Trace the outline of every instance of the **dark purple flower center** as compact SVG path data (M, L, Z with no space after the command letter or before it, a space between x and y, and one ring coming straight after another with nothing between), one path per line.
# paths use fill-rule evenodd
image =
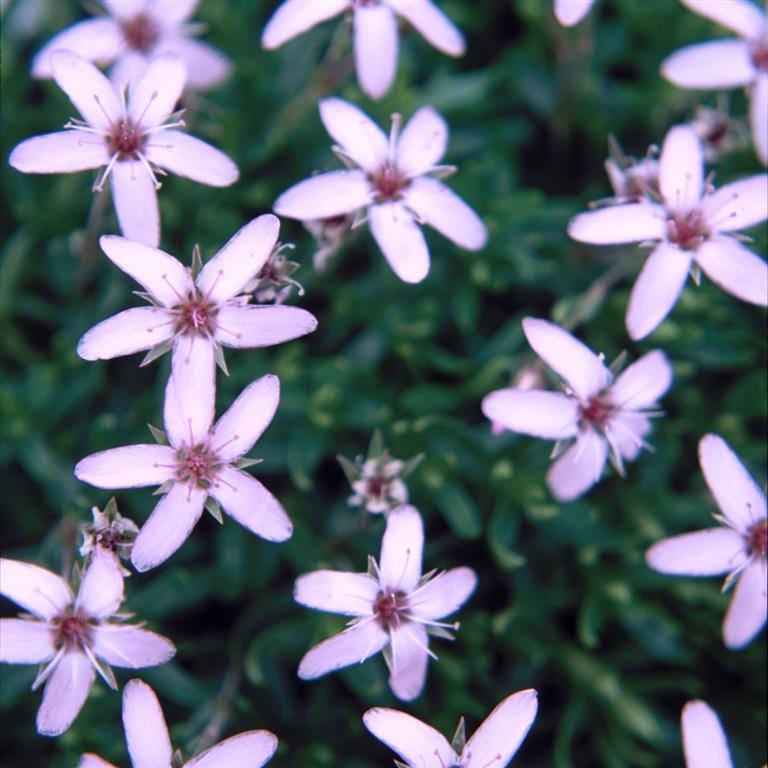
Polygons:
M407 180L399 172L395 166L386 162L373 178L373 183L380 200L396 200L401 198L401 190L407 185Z
M56 637L54 643L57 648L65 647L67 648L82 647L90 644L92 637L92 629L87 620L77 615L68 615L53 622L58 625Z
M615 411L615 407L607 400L598 395L591 398L586 404L582 404L579 408L582 425L588 425L600 430L604 430Z
M143 53L149 52L155 44L159 36L159 31L152 19L143 13L140 13L135 16L127 20L122 23L122 29L124 37L129 46L134 49Z
M678 245L683 250L696 250L709 236L709 230L700 211L694 209L685 214L675 215L667 220L667 230L670 241Z
M406 595L400 592L386 591L383 590L378 593L374 606L374 613L381 626L386 629L392 626L399 627L404 617L402 614L407 611L408 605Z
M217 312L215 305L199 295L194 295L177 307L177 324L176 331L180 334L187 334L212 337L216 329L215 319Z
M218 457L207 446L202 444L190 448L184 447L178 450L176 454L177 459L176 476L179 481L203 489L209 488L219 467Z
M120 160L134 157L137 152L141 149L143 142L143 138L141 134L129 119L125 121L121 121L114 126L107 140L111 153L119 155Z
M380 0L354 0L354 4L358 7L370 7L379 5Z
M765 38L755 45L752 51L752 61L755 67L759 70L768 70L768 38Z
M762 520L753 525L747 533L747 541L748 551L751 556L760 556L764 558L768 555L768 520Z
M367 495L376 499L380 499L385 495L388 490L389 484L389 480L380 475L376 475L367 479L366 484Z

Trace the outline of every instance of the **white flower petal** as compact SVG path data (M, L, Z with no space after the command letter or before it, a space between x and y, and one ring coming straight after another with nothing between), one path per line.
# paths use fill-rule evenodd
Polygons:
M217 325L216 340L224 346L236 348L257 348L283 343L307 334L315 330L317 323L315 316L303 309L284 305L248 305L240 306L230 305L222 308L217 315Z
M366 573L352 573L328 570L320 570L297 577L294 588L294 600L309 608L352 616L364 617L372 615L372 608L379 590L379 583Z
M698 448L700 465L707 484L721 511L732 526L744 535L756 521L767 518L766 497L729 445L717 434L707 434L700 440Z
M384 0L397 13L404 18L434 47L446 54L456 57L463 55L465 51L465 41L460 31L446 15L430 0Z
M46 736L59 736L68 729L79 713L87 698L95 678L95 672L88 658L81 652L74 651L63 654L45 685L42 702L37 714L36 723L38 734Z
M148 444L142 444L108 449L88 456L78 462L74 470L75 476L81 481L100 488L112 489L142 487L162 484L173 477L173 467L176 463L173 449L167 446Z
M644 355L621 373L611 387L611 402L619 406L624 410L638 410L645 409L655 404L666 392L672 384L673 374L672 368L664 353L658 350L652 350Z
M55 633L49 624L24 619L4 618L0 620L0 662L18 664L38 664L50 660L54 655L56 651L54 644Z
M397 22L394 13L386 4L357 4L354 8L354 51L357 75L360 88L370 97L377 100L384 96L394 82L397 64L398 48Z
M440 619L453 613L461 607L475 590L477 583L477 576L471 568L465 567L459 567L438 574L425 584L410 595L408 601L408 613L417 620L435 620Z
M672 309L684 287L690 268L692 253L662 242L651 254L645 263L632 289L626 313L626 326L630 336L634 340L642 339L656 329Z
M743 564L746 555L742 535L726 527L717 527L676 536L659 541L646 552L646 560L649 566L659 572L672 575L709 576L725 574L737 568Z
M358 210L368 205L371 195L370 184L361 170L344 170L327 173L312 177L296 184L280 195L272 207L276 214L304 221L331 218Z
M425 686L429 655L427 649L429 640L424 625L406 622L391 631L392 670L389 679L390 688L399 699L410 702L419 696Z
M87 753L81 756L76 768L117 768L113 764L108 762L95 754Z
M322 122L332 138L351 159L367 172L374 173L386 161L388 150L388 139L379 127L361 110L353 104L338 98L329 98L319 101L319 109Z
M276 751L278 743L277 737L268 730L242 732L215 745L185 764L184 768L260 768L269 761Z
M727 741L718 716L703 700L689 701L683 708L681 718L681 726L684 754L687 768L733 768Z
M482 400L482 411L487 418L509 430L546 439L561 439L576 436L579 416L578 405L575 400L561 393L507 388L491 392Z
M755 70L751 61L749 47L745 41L732 39L707 42L687 46L670 55L661 63L661 74L671 83L681 88L700 89L722 89L739 87L751 83L755 76Z
M112 17L122 22L128 21L141 13L147 13L150 0L102 0L102 3Z
M112 18L94 18L77 23L54 36L35 56L32 63L31 73L34 78L49 78L53 77L51 58L51 52L63 49L71 51L90 61L104 64L114 59L118 54L123 45L123 37L120 27Z
M606 427L606 436L612 449L617 451L622 458L627 461L634 461L645 446L643 439L651 432L651 420L647 417L637 413L614 413Z
M170 660L176 653L176 647L166 638L136 626L114 625L105 624L95 628L92 649L97 657L116 667L136 669L161 665Z
M768 576L765 557L755 557L750 564L741 574L736 585L732 599L723 624L723 636L725 644L731 650L741 649L753 640L766 624L768 609Z
M92 328L78 341L77 354L85 360L103 360L131 354L151 347L172 338L174 334L174 328L171 316L165 309L153 306L128 309L103 321Z
M127 239L136 241L156 248L160 239L160 218L155 183L148 169L139 160L120 160L113 165L110 175L113 202L121 231Z
M564 26L569 27L577 25L588 13L595 0L554 0L554 13L559 23Z
M220 51L205 42L184 36L175 36L170 38L164 38L157 47L157 53L172 53L180 57L186 66L187 74L186 86L190 89L205 90L213 87L224 81L232 71L232 61ZM175 3L161 3L160 6L166 8L173 7Z
M196 445L206 440L213 421L215 405L215 364L213 342L199 336L185 335L176 340L172 353L172 374L169 378L166 389L163 412L165 429L172 447Z
M667 207L680 214L685 214L697 206L701 198L703 189L703 148L698 134L688 125L677 125L669 130L663 143L659 161L659 184L661 193Z
M177 175L214 187L226 187L236 182L239 177L239 171L236 164L224 153L207 143L182 132L174 130L159 131L149 138L145 147L145 155L150 162Z
M74 596L68 585L62 578L48 570L32 564L0 557L0 593L34 615L44 620L52 620L74 602Z
M24 173L61 173L76 172L105 166L109 161L109 155L105 141L97 135L76 130L67 130L54 133L33 137L22 142L13 149L8 161L11 166Z
M417 509L409 505L403 505L391 511L387 518L387 524L382 542L379 566L381 588L408 593L415 589L421 576L422 556L424 538L423 523L421 516Z
M132 765L136 768L168 768L172 761L172 749L167 728L161 707L154 692L148 685L137 679L132 679L124 687L122 716L125 734Z
M162 0L154 0L150 6L152 18L164 28L171 28L182 24L191 18L200 4L201 0L175 0L171 4Z
M186 70L183 62L179 57L172 54L166 54L154 58L144 74L130 93L128 107L128 115L134 123L145 129L157 126L164 122L174 110L183 90L186 77Z
M439 163L446 151L448 140L448 127L445 121L437 111L428 105L417 110L404 127L399 137L397 145L397 167L400 172L412 178L426 173Z
M499 766L505 766L516 752L530 729L536 716L538 707L537 692L531 688L510 695L496 706L465 745L462 756L467 758L472 768L490 765L497 761Z
M347 8L351 6L351 0L324 0L320 3L315 0L284 0L267 23L262 34L261 43L264 48L268 50L276 49L292 38L299 35L320 23L337 15Z
M145 74L151 60L146 54L134 49L128 49L124 51L110 68L109 73L109 78L115 86L120 92L125 91L131 92Z
M647 240L663 239L666 234L666 218L662 207L643 202L601 208L574 216L568 226L568 234L574 240L599 245L632 243Z
M751 90L749 115L753 142L757 156L763 165L768 165L768 73L759 72Z
M425 240L420 228L402 202L389 202L374 205L369 208L368 219L371 232L391 268L400 279L409 283L418 283L426 277L429 271L430 257Z
M608 445L605 439L595 431L589 430L580 434L575 443L559 457L551 467L547 475L547 483L552 493L558 501L565 502L572 501L585 493L600 480L607 456Z
M123 601L124 595L124 582L121 568L114 558L92 557L81 582L75 604L75 610L90 618L105 619L116 613Z
M768 174L759 174L725 185L703 199L700 208L706 222L714 230L720 232L731 232L750 227L768 219Z
M748 0L727 0L727 2L712 2L712 0L681 0L682 4L696 13L738 33L742 37L749 39L756 37L760 32L765 22L765 15L758 6Z
M695 260L710 279L728 293L742 300L761 306L768 306L768 264L756 254L731 237L722 236L717 239L705 242L696 251Z

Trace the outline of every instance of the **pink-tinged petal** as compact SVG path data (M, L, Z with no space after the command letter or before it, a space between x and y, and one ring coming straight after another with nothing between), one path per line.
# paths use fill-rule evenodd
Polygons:
M427 651L429 641L425 627L421 624L405 623L391 632L392 669L389 679L389 685L395 696L404 701L411 701L419 696L425 686L429 655Z
M289 40L303 33L318 24L337 15L352 5L351 0L324 0L320 3L315 0L284 0L269 20L262 34L261 43L263 48L270 50L276 49Z
M310 680L353 664L361 663L383 649L389 642L389 637L386 631L380 627L378 623L372 620L364 620L354 624L343 632L331 637L310 649L301 660L298 670L298 675L301 679Z
M217 744L185 764L184 768L260 768L269 761L276 751L278 743L277 737L268 730L242 732Z
M361 110L353 104L338 98L327 98L319 102L320 117L328 133L344 152L348 156L359 166L370 173L377 171L387 157L388 147L388 139L378 126Z
M733 768L727 740L718 716L704 701L696 700L687 703L682 710L681 725L683 748L687 768Z
M537 714L538 703L536 690L528 689L510 695L496 706L465 745L462 756L472 766L484 766L496 763L500 766L505 766L516 752L530 729Z
M574 216L568 226L568 234L572 239L582 242L600 245L633 243L642 241L663 239L666 234L666 219L663 209L656 205L645 203L632 203L624 205L610 206Z
M585 345L558 325L542 319L526 317L522 322L524 332L529 343L534 350L568 385L578 397L585 400L603 390L611 382L611 374L600 358Z
M397 145L397 166L399 171L413 178L426 173L439 163L446 151L448 140L448 127L445 121L439 113L431 107L426 106L419 109L406 124L401 133Z
M279 502L259 481L241 470L227 467L219 471L209 492L219 503L224 511L239 523L253 533L268 541L281 542L290 538L293 531L293 525Z
M398 46L397 19L391 9L384 4L362 5L357 4L354 10L354 49L357 77L361 89L373 99L380 99L390 88L394 82L397 64Z
M0 620L0 662L19 664L38 664L50 660L54 656L56 649L54 645L55 632L49 624L23 619L5 618Z
M423 233L411 214L401 202L388 202L371 206L368 212L368 220L371 232L391 268L400 279L409 283L420 283L429 273L430 257Z
M221 460L231 461L244 455L249 451L270 424L278 407L280 395L280 385L279 378L272 374L266 374L250 384L237 398L226 412L221 416L213 430L210 443Z
M718 232L729 232L745 229L768 219L768 175L760 174L725 185L703 199L700 208L703 216L709 227Z
M413 592L408 598L409 614L419 621L424 620L436 620L450 615L460 608L475 590L477 583L477 576L471 568L465 567L459 567L438 574L424 585Z
M61 173L76 172L105 166L109 161L109 155L105 141L99 135L76 130L65 131L33 137L22 142L13 149L8 161L11 166L24 173Z
M757 37L766 21L765 15L758 6L748 0L727 0L727 2L712 2L712 0L681 0L682 4L694 12L738 33L742 37L749 39Z
M482 400L482 411L487 418L505 428L516 432L546 439L562 439L575 436L578 430L579 411L577 401L561 393L508 388L492 392Z
M79 713L87 698L95 678L95 672L88 658L81 652L74 651L66 653L61 657L46 684L41 704L37 714L36 723L38 734L45 736L58 736L68 729Z
M63 50L72 51L87 60L104 64L114 59L123 47L123 37L120 27L112 18L95 18L79 22L56 35L37 53L33 60L31 71L32 76L36 78L49 78L53 76L51 57L52 51Z
M547 474L547 483L552 493L558 501L565 502L571 501L582 495L600 480L607 456L608 445L605 439L595 431L589 430L579 435L576 442L557 459Z
M683 88L709 90L733 88L751 83L755 76L755 70L751 61L749 47L745 41L735 40L720 40L687 46L673 53L661 63L661 75L674 85Z
M659 161L659 183L661 193L667 207L680 214L685 214L697 206L701 198L703 189L703 148L698 134L688 125L678 125L669 130L663 143Z
M122 105L113 85L92 63L70 51L60 50L51 53L50 60L53 78L65 93L87 123L93 127L109 131L112 124L119 120L122 114Z
M102 0L102 3L112 17L120 21L127 21L141 13L147 13L148 9L149 0Z
M145 152L147 159L154 164L177 175L214 187L226 187L236 182L239 177L239 171L236 164L224 153L209 144L182 132L173 130L165 130L156 132L147 142Z
M197 285L201 292L212 301L221 302L234 296L240 292L245 284L257 274L269 257L277 241L280 224L278 218L271 214L267 214L258 217L240 229L229 240L205 265L197 277Z
M131 354L151 347L174 337L174 328L172 318L165 309L153 306L128 309L103 321L92 328L78 341L77 352L80 357L86 360L103 360Z
M723 625L723 636L726 647L732 650L738 650L750 643L766 624L768 612L768 576L765 557L754 557L751 563L739 576Z
M126 49L119 57L111 67L109 71L109 75L110 79L119 91L129 91L136 86L145 73L151 60L146 54L134 49Z
M57 575L48 570L32 564L0 557L0 593L34 615L48 622L60 614L74 602L74 595L64 580Z
M651 431L651 420L647 417L638 413L620 413L613 415L606 427L606 436L612 449L616 451L625 461L634 461L645 446L644 439Z
M626 313L626 326L630 336L634 340L642 339L656 329L669 313L679 297L689 273L692 254L667 243L662 243L654 250L646 261L632 289Z
M380 562L379 563L381 588L408 593L415 589L421 576L422 556L424 538L423 523L421 516L417 509L409 505L403 505L392 510L387 518L387 524L382 542Z
M577 25L589 12L595 0L554 0L554 13L559 23L564 26L569 27Z
M172 53L155 57L142 77L130 93L128 108L129 117L144 129L155 127L163 123L175 109L184 87L186 76L186 71L183 61ZM154 139L150 139L150 147Z
M75 604L75 609L90 618L103 619L110 617L117 612L124 598L124 582L121 568L114 558L92 557L81 582Z
M734 528L744 534L759 520L767 518L766 497L738 457L725 441L717 434L707 434L700 440L698 449L700 465L707 484L722 513Z
M183 545L202 514L205 500L208 494L205 489L193 488L186 484L176 483L166 495L161 499L140 531L132 547L131 560L137 570L142 572L155 567L170 557Z
M95 754L88 753L81 756L76 768L117 768L113 764L108 762Z
M189 20L193 15L200 4L201 0L175 0L171 4L162 0L154 0L150 6L152 17L164 27L166 28L180 25Z
M187 78L186 85L188 89L205 90L213 87L224 81L232 71L232 61L220 51L212 46L202 41L182 36L168 38L164 38L158 46L157 53L172 53L182 58L187 70ZM161 7L173 6L173 3L163 3Z
M315 316L303 309L284 305L230 305L222 308L217 316L216 340L224 346L236 348L257 348L283 343L307 334L315 330L317 323Z
M375 708L367 711L363 717L364 726L378 739L395 752L407 763L415 766L428 765L436 760L438 765L451 766L458 764L459 758L443 736L429 725L404 712L386 708Z
M172 353L172 374L169 378L166 389L163 412L165 429L170 442L173 447L196 445L206 440L213 421L215 405L215 363L213 342L199 336L185 335L176 340Z
M81 481L100 488L110 489L129 488L161 485L173 477L173 468L176 463L173 449L167 446L148 444L142 444L108 449L88 456L78 462L74 470L75 476Z
M750 124L753 142L757 156L763 165L768 165L768 73L759 72L755 81L750 96Z
M707 241L696 250L695 260L708 277L728 293L742 300L761 306L768 306L768 264L761 258L737 240L730 237L722 236L716 239Z
M659 541L646 552L646 561L650 567L659 572L672 575L709 576L725 574L742 565L746 556L743 538L739 533L728 528L718 527L676 536Z
M97 657L116 667L136 669L161 665L170 660L176 653L176 647L166 638L136 626L114 625L106 624L95 628L92 650Z
M430 0L384 0L398 15L404 18L434 47L448 55L456 57L463 55L465 51L465 41L460 31L446 15Z
M672 384L673 376L672 368L665 354L658 350L654 350L644 355L620 374L611 387L611 402L621 407L622 410L638 410L645 409L655 404L667 391Z
M327 173L312 177L296 184L280 195L273 205L273 210L279 215L304 221L331 218L358 210L368 205L371 197L370 184L361 170L345 170Z
M407 207L415 214L417 219L428 224L457 245L468 250L479 250L485 246L488 236L486 228L482 221L472 209L458 196L447 187L432 177L422 176L412 181L406 190L404 196Z
M160 218L155 183L148 169L139 160L124 160L114 163L110 174L113 202L122 234L128 239L156 248L160 239Z
M372 608L379 590L379 583L366 573L352 573L327 570L321 570L298 576L294 588L294 600L307 607L319 610L351 616L363 617L372 615Z
M126 740L132 765L136 768L167 768L172 762L172 749L163 713L155 693L148 685L137 679L132 679L124 687L122 716Z

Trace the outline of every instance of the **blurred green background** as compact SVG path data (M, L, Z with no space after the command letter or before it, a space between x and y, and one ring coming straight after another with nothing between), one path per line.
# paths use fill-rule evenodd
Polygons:
M159 694L175 745L191 757L207 729L219 739L252 728L270 728L281 740L273 765L285 768L368 768L391 765L393 754L364 730L360 715L372 705L409 710L450 736L463 713L470 733L508 693L531 686L539 690L540 712L514 766L644 768L682 765L679 711L690 698L704 698L721 714L737 767L765 763L766 633L738 654L724 649L719 631L728 600L718 580L663 577L644 566L644 549L664 536L708 526L716 509L697 466L696 444L710 430L729 442L765 485L766 373L765 314L710 285L688 286L671 316L647 341L629 343L622 317L643 252L635 247L595 249L570 242L564 231L570 216L610 191L602 168L610 132L636 157L714 95L683 93L658 75L660 60L681 45L725 34L672 0L598 0L590 17L573 31L555 25L549 0L441 0L440 7L465 31L469 52L457 61L441 55L411 30L402 36L397 84L382 102L372 103L357 88L342 35L340 59L326 56L338 19L269 54L259 48L260 31L277 3L270 0L204 0L196 17L208 24L207 40L234 59L234 75L223 87L187 99L189 131L221 147L240 164L241 181L222 191L169 176L160 194L164 248L188 263L195 242L209 258L242 224L269 210L278 193L314 172L340 168L317 114L316 100L331 93L349 99L387 126L389 115L431 104L445 115L452 132L446 161L460 167L449 183L483 217L491 233L486 250L469 254L428 230L433 263L429 278L415 287L397 281L363 227L321 275L312 270L313 241L298 222L283 221L282 240L295 242L305 297L289 299L317 314L315 334L275 349L227 351L230 378L219 377L219 414L249 382L268 371L280 375L283 396L275 419L252 453L265 460L253 472L281 500L295 524L294 538L282 545L264 543L227 518L222 528L207 515L172 560L127 582L127 607L177 644L175 661L140 674ZM105 504L110 494L76 482L71 467L90 452L151 439L145 423L160 424L168 358L139 369L140 356L101 363L82 362L74 352L78 337L97 322L140 301L129 293L138 287L99 253L97 235L118 232L110 204L91 218L93 174L24 176L3 162L2 180L2 522L4 555L68 570L91 506ZM388 690L382 657L309 684L296 679L297 662L309 647L343 627L343 619L302 609L291 600L295 576L322 567L363 571L368 553L378 555L384 520L346 505L350 489L334 456L363 454L376 427L395 457L427 456L409 482L412 500L425 516L425 569L469 565L479 573L479 589L461 611L456 643L435 640L426 691L412 706L397 702ZM653 347L668 351L677 377L651 438L656 451L644 453L622 480L611 470L593 493L573 504L557 505L544 485L550 445L529 437L491 434L479 401L534 359L521 333L520 318L531 315L567 321L580 311L579 337L611 359L626 349L632 360ZM3 4L1 142L3 159L21 139L62 127L74 110L55 84L29 78L30 58L54 33L87 14L78 3L17 0ZM4 765L67 767L87 750L127 767L118 695L99 681L72 729L55 741L36 736L33 719L41 694L29 692L35 668L2 666L0 757ZM116 493L122 513L141 523L156 501L148 488ZM760 170L749 147L717 165L719 184ZM626 267L608 291L587 291L617 263ZM766 229L756 228L754 249L766 253ZM732 93L732 112L745 115L744 95ZM4 599L3 616L17 611Z

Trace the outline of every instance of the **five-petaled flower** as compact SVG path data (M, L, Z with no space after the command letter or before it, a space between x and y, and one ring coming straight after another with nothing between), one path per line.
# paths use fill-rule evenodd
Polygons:
M618 472L623 475L623 462L634 460L646 444L644 439L650 430L650 417L658 415L657 401L672 384L672 369L664 354L656 350L647 353L615 378L602 359L570 334L558 326L541 319L525 318L522 326L527 340L540 357L562 378L566 386L565 393L509 388L494 391L485 397L482 404L483 414L506 429L537 437L562 441L575 438L575 442L554 463L547 476L548 486L559 501L573 501L600 480L608 454Z
M711 707L701 700L694 700L686 703L681 713L681 726L684 754L687 768L732 768L733 765L727 740L718 716Z
M170 53L155 59L135 86L129 91L127 103L124 90L116 87L91 63L69 51L56 51L51 56L52 75L84 119L70 121L63 131L30 138L17 145L10 155L9 162L17 170L27 173L60 173L105 168L94 185L94 191L99 191L109 178L116 212L122 233L130 239L156 247L161 239L157 191L161 186L156 174L168 171L211 186L223 187L233 184L240 176L237 167L228 156L206 143L175 129L185 125L173 112L185 84L185 68L181 59Z
M402 506L390 512L382 543L380 564L371 559L372 573L356 573L322 570L303 575L296 580L294 599L307 607L354 617L347 629L314 647L301 660L298 673L302 679L314 679L332 671L363 661L382 650L390 671L389 686L398 698L409 701L415 699L422 691L426 678L428 657L435 655L428 649L428 633L450 638L448 631L459 626L438 621L457 610L474 591L477 579L474 571L466 567L458 567L445 572L422 575L423 524L419 512L411 506Z
M766 498L736 455L722 438L708 433L699 442L699 460L706 482L720 509L721 515L714 516L722 526L676 536L660 541L648 550L646 558L650 567L665 574L697 576L710 576L728 574L723 589L737 584L723 624L723 639L729 649L741 649L757 635L765 624L768 607L768 520L766 516Z
M82 459L75 468L75 474L81 480L97 487L109 489L160 485L163 496L138 534L131 553L132 562L139 571L145 571L165 561L182 545L206 508L216 516L221 516L218 506L250 531L270 541L284 541L292 535L292 525L281 505L259 482L239 467L249 462L243 459L272 420L279 401L279 379L270 373L250 384L212 427L214 407L213 387L181 387L173 375L169 377L164 402L164 422L169 445L134 445L105 450Z
M0 592L29 612L31 616L0 619L0 662L45 665L34 682L33 689L45 683L43 698L37 714L37 730L42 736L58 736L69 728L83 706L98 672L110 687L118 688L110 665L135 669L163 664L175 654L175 648L170 641L137 625L124 624L126 617L117 613L123 599L123 578L118 565L110 558L94 556L84 574L76 597L66 582L57 575L38 566L14 560L0 559Z
M397 14L405 19L431 44L442 52L455 57L463 55L466 46L460 32L449 19L431 0L285 0L270 19L262 34L262 44L265 49L273 50L318 24L350 9L353 15L355 60L359 85L370 98L379 99L389 90L395 78L398 52Z
M575 216L568 226L568 234L576 240L600 245L652 241L657 242L631 292L626 315L627 330L633 339L641 339L651 333L665 318L676 302L692 268L697 279L699 268L724 290L745 301L762 306L768 305L768 268L763 260L730 234L768 219L768 175L761 174L728 184L715 191L704 181L702 144L696 132L689 126L676 126L669 131L662 147L659 163L659 185L663 205L646 201L602 208Z
M320 116L327 130L338 145L333 148L353 168L318 175L294 185L275 200L275 213L304 221L326 219L365 210L372 234L394 272L405 282L416 283L425 278L429 270L429 252L419 223L427 223L458 245L471 250L481 250L487 239L486 227L470 207L435 177L453 170L437 164L444 155L448 138L447 124L432 107L423 107L416 112L400 132L400 116L394 115L389 139L368 116L351 103L337 98L330 98L319 102Z
M182 765L175 760L164 716L156 695L148 685L137 679L133 679L126 684L123 695L123 723L128 750L133 768L165 768L172 765L181 768L260 768L270 760L277 748L278 740L274 734L265 730L247 731L228 738L203 752ZM84 754L78 763L77 768L115 768L112 764L93 754Z
M464 728L462 719L452 745L438 731L407 713L387 708L373 708L364 714L363 721L367 729L377 738L398 754L405 762L407 768L505 768L517 751L532 725L536 715L538 704L536 690L528 689L510 695L495 707L469 740L463 743Z

